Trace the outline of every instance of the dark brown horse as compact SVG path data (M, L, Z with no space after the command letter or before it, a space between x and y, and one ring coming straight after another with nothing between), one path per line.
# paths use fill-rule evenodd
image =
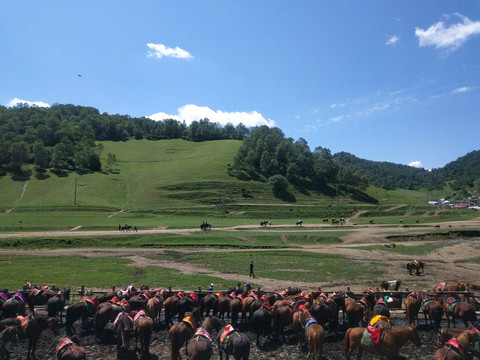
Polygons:
M201 314L200 306L192 310L191 315L186 317L181 321L173 324L169 331L169 336L171 343L171 352L172 360L180 359L180 351L181 347L185 344L185 352L188 357L188 348L187 346L189 341L193 336L200 322Z
M165 325L169 326L173 325L173 317L178 313L178 309L177 306L180 299L180 296L184 296L182 295L173 295L164 300Z
M114 322L119 312L125 311L121 307L116 305L109 302L105 302L98 305L97 309L95 313L94 322L94 332L96 339L100 341L104 340L104 329L108 322Z
M56 319L39 316L30 315L26 317L17 317L18 325L22 327L27 338L28 338L29 342L27 354L27 359L31 358L35 359L35 354L34 354L38 340L43 330L48 329L52 331L54 335L58 335L58 323Z
M212 317L206 317L201 326L196 332L193 337L189 342L187 347L189 356L189 360L209 360L213 352L213 346L211 336L213 327L212 322Z
M25 316L25 304L24 300L20 297L14 295L14 296L5 301L1 309L2 311L2 317L6 319L7 318L11 318L16 316L19 315Z
M221 329L218 333L217 339L217 343L219 351L220 360L224 359L223 358L223 352L226 356L226 360L227 360L231 354L236 360L249 360L250 350L250 341L248 337L244 334L240 332L236 329L232 329L230 324L225 327ZM224 332L229 331L227 336Z
M218 301L218 295L214 294L207 294L207 295L200 299L200 300L199 304L202 310L202 315L207 316L211 315L210 314L210 310L211 312L214 308L215 303Z
M6 346L8 342L10 342L16 339L18 332L18 328L15 326L8 326L0 332L0 359L10 359L10 355L8 351Z
M149 352L152 333L153 333L153 320L142 310L137 313L134 319L135 345L136 349L140 354L140 359L144 359L149 357L150 352Z
M467 353L472 343L480 341L480 333L469 330L467 330L462 333L456 338L453 338L446 342L441 348L437 350L434 356L434 360L447 360L468 359Z
M425 317L425 323L428 323L427 316L434 328L437 330L440 328L440 325L443 314L443 309L442 305L431 297L426 296L423 299L421 307Z
M119 312L114 322L114 330L117 337L117 353L128 350L130 343L130 341L133 335L133 320L128 313L124 312Z
M231 298L227 296L223 295L219 295L217 303L216 301L216 306L214 309L213 313L220 318L224 319L225 315L229 316Z
M406 314L407 320L409 324L418 324L418 314L420 310L422 301L420 293L416 292L411 292L405 299L404 304L405 302Z
M353 298L350 297L346 299L346 315L349 327L354 327L358 326L361 321L363 325L367 323L373 310L373 307L375 303L375 296L372 291L368 291L361 299L357 301Z
M36 305L43 305L47 304L47 300L57 295L61 295L66 301L70 301L70 289L66 289L62 291L42 290L35 289L30 291L25 299L29 307L30 312L33 312Z
M385 356L388 359L393 359L398 353L401 347L409 340L415 344L420 346L420 338L415 324L413 324L408 327L403 327L388 329L383 331L383 339L379 345L371 346L364 344L363 339L366 328L359 327L355 328L351 328L346 331L345 338L345 358L348 360L354 351L358 348L358 354L357 359L360 359L363 351L364 350L369 353Z
M274 310L273 316L273 323L275 336L277 339L281 336L284 342L285 340L285 332L284 330L286 326L290 326L292 322L293 318L293 312L294 312L292 307L288 305L283 305Z
M260 345L260 335L263 335L267 337L271 335L273 330L273 311L269 303L265 302L258 310L254 311L252 319L252 328L256 335L256 343L258 348Z
M67 338L63 338L60 342L58 346L56 351L57 359L62 360L86 360L86 352L84 348L79 345L78 341L73 339Z
M407 263L407 265L406 267L409 272L410 276L415 270L416 275L419 275L424 273L424 263L421 261L417 260L413 260L412 262Z
M477 318L476 313L474 307L470 304L464 302L452 301L446 301L444 305L444 311L447 318L448 326L450 328L450 318L452 318L453 327L456 327L455 323L455 319L460 319L464 321L465 328L468 328L468 322L470 321L472 325L476 322Z
M89 316L93 316L98 305L98 297L90 298L83 297L79 302L74 304L67 307L65 318L65 327L67 335L70 336L74 333L73 325L77 320L82 319L82 324L81 329L86 329L88 324L88 320Z
M146 312L149 317L153 319L154 325L160 323L160 319L161 311L163 307L163 299L162 297L158 295L154 296L147 300Z
M50 317L54 317L59 316L61 323L66 300L66 295L67 295L69 300L69 290L67 294L65 292L59 292L55 295L47 300L47 308L48 316Z

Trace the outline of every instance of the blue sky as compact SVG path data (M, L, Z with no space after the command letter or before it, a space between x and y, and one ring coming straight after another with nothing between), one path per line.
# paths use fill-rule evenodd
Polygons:
M213 122L276 126L295 140L303 136L313 151L317 146L329 148L333 153L345 151L365 159L436 168L479 148L480 118L480 0L445 1L326 1L316 0L294 1L106 1L76 1L0 0L0 105L11 106L23 101L45 107L56 103L92 106L102 112L159 118L170 117L189 122L207 117Z

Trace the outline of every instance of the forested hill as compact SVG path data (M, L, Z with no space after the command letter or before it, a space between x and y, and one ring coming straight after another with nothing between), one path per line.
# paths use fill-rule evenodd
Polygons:
M422 168L416 168L409 166L396 164L388 162L379 162L361 159L351 154L343 152L337 153L333 156L339 163L348 164L356 171L360 172L367 176L372 184L384 189L391 190L399 188L415 190L420 188L435 189L442 189L447 182L453 190L463 192L465 195L470 194L478 195L480 188L480 149L469 153L449 163L442 168L436 169L429 171Z
M320 147L311 150L306 141L301 138L296 141L286 137L280 129L263 126L247 128L242 124L221 126L206 119L195 121L188 125L173 119L157 121L142 117L136 118L124 115L101 113L93 107L57 104L46 109L24 104L9 108L0 106L0 176L11 174L14 179L28 179L34 169L40 179L42 173L48 170L61 176L71 171L102 171L100 156L102 145L99 141L127 141L133 139L159 140L168 139L182 139L195 142L217 140L243 140L243 144L229 167L229 174L236 176L247 176L252 179L271 182L272 186L281 192L290 184L300 189L307 187L330 190L334 187L348 187L361 191L371 185L390 190L401 188L415 190L422 188L441 189L448 183L453 190L466 194L478 194L480 186L480 151L474 151L448 164L443 168L430 171L392 163L366 160L344 152L332 155L329 149ZM108 161L116 159L108 156Z

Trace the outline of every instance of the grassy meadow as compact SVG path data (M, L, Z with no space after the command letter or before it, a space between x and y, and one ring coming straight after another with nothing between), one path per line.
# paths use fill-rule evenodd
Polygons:
M253 258L257 266L256 271L259 276L278 279L314 282L333 281L337 278L364 281L385 266L374 261L361 265L338 256L315 255L300 251L302 247L337 244L358 225L367 225L372 221L386 230L399 228L400 222L414 228L423 224L471 219L479 215L475 210L433 207L426 204L427 192L401 190L389 191L371 187L365 192L378 203L359 203L341 192L337 198L334 192L288 188L295 201L287 203L275 197L266 181L241 180L228 175L228 167L240 146L240 141L218 141L194 143L181 140L148 141L144 140L125 142L103 142L102 163L106 164L108 153L115 154L117 162L110 170L104 165L103 172L83 174L72 173L60 177L50 172L41 181L33 175L27 182L14 181L6 175L0 178L0 250L45 250L61 248L96 248L99 252L109 248L139 248L160 249L152 258L163 260L171 258L217 271L244 274L245 263ZM213 283L219 288L231 285L231 280L199 274L191 275L158 266L134 267L130 260L105 256L92 259L79 256L50 256L0 255L0 288L19 288L25 281L69 287L101 288L145 283L154 286L170 286L174 288L195 288ZM192 231L187 234L141 234L144 229L198 229L202 220L211 223L215 231L206 232ZM323 219L339 218L342 214L348 217L357 214L349 226L314 227L309 225L324 224ZM426 247L397 245L395 252L420 256L430 251ZM35 231L65 231L61 236L38 236L27 234L20 238L8 234ZM109 230L118 232L108 236L81 236L80 231ZM118 233L119 224L137 225L139 233ZM261 219L277 224L292 224L281 228L258 226ZM208 248L229 249L229 253L208 253ZM365 251L384 251L376 246L362 246ZM301 228L294 225L298 219L305 221ZM236 226L235 232L218 229ZM439 198L446 195L439 192L429 196Z

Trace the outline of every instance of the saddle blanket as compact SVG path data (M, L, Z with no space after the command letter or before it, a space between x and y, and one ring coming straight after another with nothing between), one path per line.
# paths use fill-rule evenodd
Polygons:
M446 307L446 311L450 313L451 312L453 312L455 308L459 301L456 299L452 297L451 297L447 299L445 303Z
M461 355L462 359L465 359L465 352L461 344L456 337L452 338L445 343L446 346L448 346L457 352Z
M212 341L208 332L208 331L203 328L200 328L195 332L194 337L198 337L199 336L203 337L207 339L211 342Z
M221 344L225 343L226 338L230 335L232 334L236 331L232 325L230 324L226 326L220 337L220 340Z
M24 298L20 292L16 292L12 297L12 298L16 298L20 300L23 303L25 303L25 299Z
M75 344L70 338L66 337L62 339L56 350L56 354L58 358L62 358L61 357L66 350L73 345L75 345Z
M8 299L7 295L3 292L0 292L0 298L4 300L5 301L9 300Z
M390 322L389 318L385 316L379 315L377 315L370 320L370 325L373 326L379 321L383 320L384 321Z
M367 346L374 346L378 345L381 341L383 337L383 327L375 328L371 326L368 326L366 330L364 332L363 339L363 343Z
M135 316L133 320L134 324L136 325L138 321L141 317L146 316L146 314L144 310L140 310Z
M192 331L192 334L195 333L196 329L196 325L194 319L190 316L186 316L181 320L185 323L189 325Z
M116 327L116 325L121 317L126 317L129 321L132 325L133 324L133 320L128 314L124 312L120 312L117 316L113 324L114 324L114 327Z
M31 318L31 314L30 314L25 317L19 315L17 318L20 322L22 327L24 331L25 330L28 328Z

